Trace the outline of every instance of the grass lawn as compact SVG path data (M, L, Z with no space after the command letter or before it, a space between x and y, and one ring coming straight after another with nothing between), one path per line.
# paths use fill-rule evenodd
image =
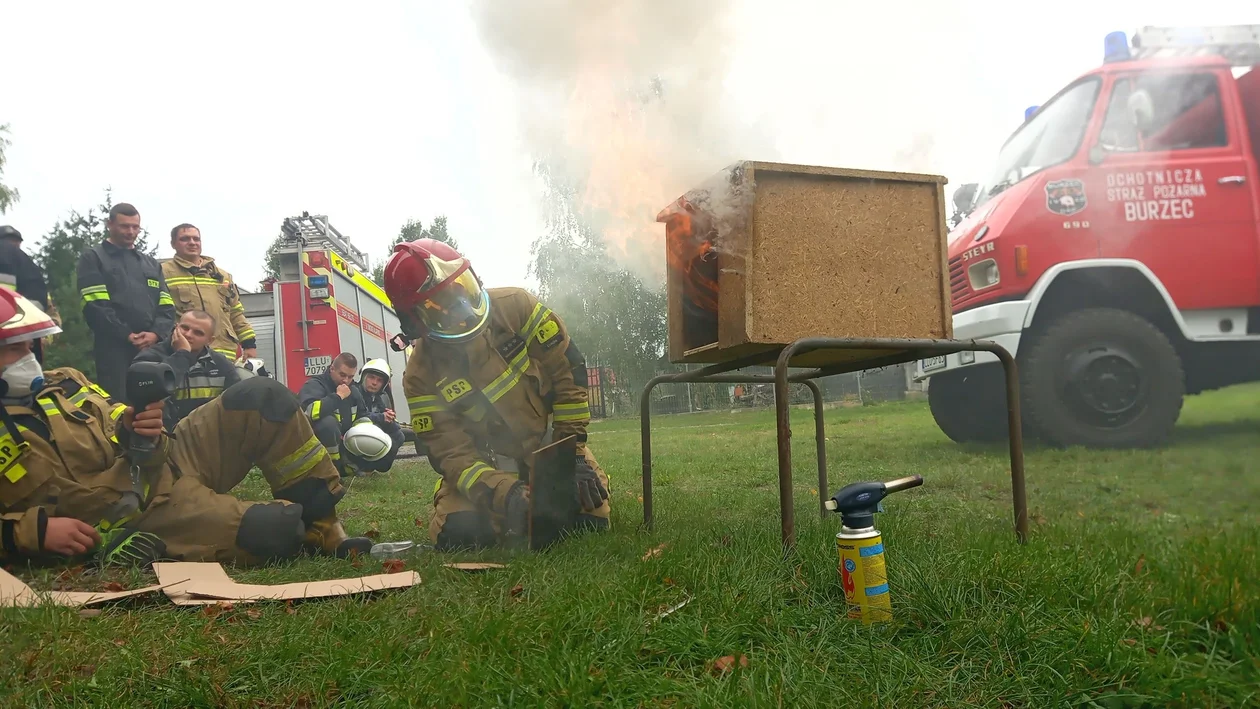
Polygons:
M877 525L885 532L895 620L871 629L845 620L834 540L840 519L818 520L810 412L794 411L798 551L786 561L780 557L772 413L680 415L656 419L657 525L652 533L640 531L638 421L597 422L592 428L592 448L613 479L613 531L575 539L546 555L464 554L458 558L505 561L509 568L473 576L441 567L453 558L426 552L406 560L424 579L419 587L374 597L240 606L217 613L174 607L160 598L109 607L92 618L64 608L0 611L0 706L526 706L1239 707L1260 705L1260 387L1250 385L1190 398L1171 446L1154 452L1028 451L1031 539L1023 548L1013 540L1006 449L955 446L937 430L924 403L830 411L827 422L833 491L846 482L921 473L926 485L888 498ZM382 539L425 540L435 473L412 461L387 476L357 480L341 508L351 533L378 528ZM304 559L270 569L230 570L239 581L274 582L376 573L381 562ZM59 569L15 570L37 588L152 582L144 575L58 577ZM715 660L743 654L748 666L718 672ZM244 495L266 497L259 480L252 479ZM660 611L689 599L687 605L657 621Z

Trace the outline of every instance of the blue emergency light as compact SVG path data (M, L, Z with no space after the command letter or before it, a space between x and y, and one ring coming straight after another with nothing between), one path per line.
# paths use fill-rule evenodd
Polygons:
M329 285L328 275L317 275L315 276L308 276L307 281L308 288L323 288Z
M1036 112L1039 108L1039 105L1034 105L1026 108L1024 112L1024 121L1027 122Z
M1122 31L1115 31L1106 35L1104 41L1104 62L1121 61L1129 60L1131 56L1128 39L1126 33Z

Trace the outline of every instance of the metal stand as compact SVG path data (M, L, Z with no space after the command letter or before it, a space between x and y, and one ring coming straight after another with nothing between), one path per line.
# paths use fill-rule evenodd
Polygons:
M789 408L789 383L804 383L813 392L818 470L819 509L824 518L828 486L822 394L814 380L821 377L910 362L929 356L950 354L962 351L989 352L998 358L1004 368L1009 434L1009 449L1015 528L1018 543L1026 543L1028 526L1017 363L1006 349L991 341L966 340L822 338L805 338L777 349L708 366L698 370L658 376L649 381L641 394L641 429L644 526L651 529L653 523L653 506L650 395L655 386L666 383L774 383L778 453L781 536L785 551L795 548L795 534ZM804 353L819 350L881 350L891 352L888 356L820 367L788 375L789 362ZM774 376L738 373L733 370L767 363L775 359Z

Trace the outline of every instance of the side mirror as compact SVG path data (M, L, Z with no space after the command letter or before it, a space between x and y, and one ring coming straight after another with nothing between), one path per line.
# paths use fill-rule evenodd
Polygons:
M968 212L975 200L977 191L979 187L979 183L967 183L962 185L954 192L952 200L956 210L960 213L964 214Z

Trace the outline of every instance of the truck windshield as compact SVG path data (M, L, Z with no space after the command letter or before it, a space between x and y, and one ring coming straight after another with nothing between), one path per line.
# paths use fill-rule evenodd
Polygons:
M1002 191L1041 170L1067 161L1076 153L1080 145L1099 91L1100 80L1094 77L1082 81L1069 88L1043 107L1011 136L1000 151L996 167L989 180L980 187L975 208L980 206Z

